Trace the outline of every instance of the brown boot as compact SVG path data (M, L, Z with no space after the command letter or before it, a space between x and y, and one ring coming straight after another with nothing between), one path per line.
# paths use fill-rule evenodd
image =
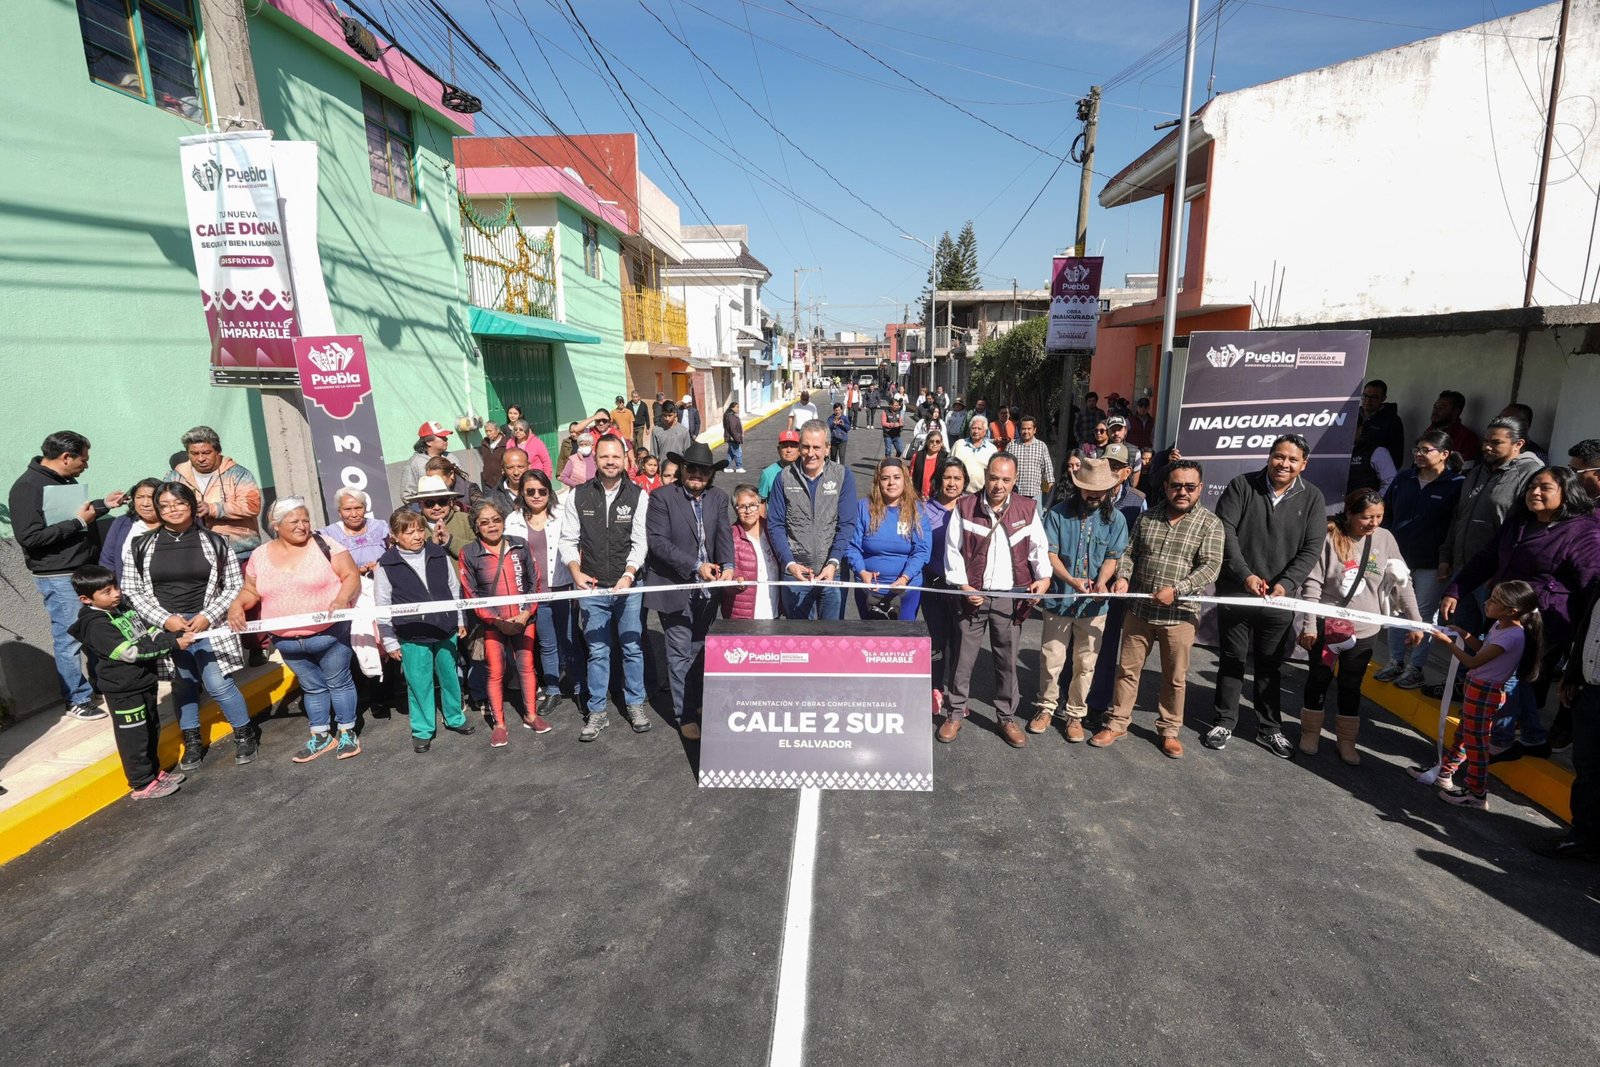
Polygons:
M1361 763L1356 744L1360 726L1360 716L1337 715L1335 721L1336 742L1340 759L1348 765L1357 766Z
M1066 724L1065 731L1066 740L1070 743L1080 743L1086 740L1087 735L1083 718L1073 718L1069 717Z
M1321 733L1325 720L1325 711L1302 708L1300 715L1301 729L1298 748L1300 752L1307 756L1315 756L1318 751Z
M1026 735L1013 719L1005 719L1000 724L1000 732L1003 739L1013 748L1025 747L1027 743Z
M1035 735L1044 733L1049 729L1054 718L1053 712L1046 710L1041 710L1032 718L1027 727L1028 732Z
M939 728L936 735L937 740L942 743L950 743L955 740L964 722L958 715L946 718Z

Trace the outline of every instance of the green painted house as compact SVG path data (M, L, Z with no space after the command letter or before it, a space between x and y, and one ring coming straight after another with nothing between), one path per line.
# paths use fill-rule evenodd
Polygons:
M627 395L620 264L621 234L628 230L625 216L566 170L553 167L462 165L459 169L471 326L482 355L490 418L503 419L506 404L518 404L555 457L565 424L613 407L616 395Z
M239 106L219 104L210 63L220 63L230 41L208 40L196 0L9 0L8 32L0 38L0 277L0 338L6 376L0 407L15 476L48 432L75 428L93 440L92 464L84 480L97 494L166 472L184 429L206 423L220 432L225 452L273 486L260 394L253 390L211 386L207 334L185 212L178 139L223 126ZM278 138L319 143L319 250L337 331L364 335L374 377L382 440L391 468L408 460L419 423L482 415L488 397L470 330L451 140L472 130L470 119L441 107L441 83L396 49L369 63L350 49L329 6L314 0L262 0L245 6L262 122ZM6 514L0 516L0 619L24 641L0 641L0 701L25 712L55 699L45 616L25 574Z

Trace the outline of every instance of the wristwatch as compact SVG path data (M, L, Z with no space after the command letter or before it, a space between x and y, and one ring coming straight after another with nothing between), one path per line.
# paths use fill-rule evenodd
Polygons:
M830 558L825 562L825 567L833 567L837 569L841 562L835 558Z

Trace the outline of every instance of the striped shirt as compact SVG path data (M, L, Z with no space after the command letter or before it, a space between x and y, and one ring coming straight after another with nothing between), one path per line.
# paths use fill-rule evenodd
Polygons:
M1168 506L1163 500L1142 514L1132 528L1129 544L1118 564L1116 578L1130 582L1129 592L1149 594L1168 586L1174 587L1179 597L1199 594L1218 577L1223 560L1224 532L1220 519L1198 504L1174 522L1169 520ZM1149 600L1133 600L1128 608L1154 625L1170 625L1194 622L1199 616L1198 606L1177 604L1167 607Z

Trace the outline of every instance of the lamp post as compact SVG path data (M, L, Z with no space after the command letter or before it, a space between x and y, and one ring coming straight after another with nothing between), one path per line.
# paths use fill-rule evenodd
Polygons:
M933 258L930 268L930 306L928 316L928 352L930 360L930 385L935 381L934 367L932 362L937 324L937 270L938 266L937 251L934 245L912 235L901 232L900 238L915 242L929 251ZM956 391L953 356L947 345L947 375L949 392L952 396ZM947 320L953 313L953 307L947 307ZM950 328L947 322L947 337Z

